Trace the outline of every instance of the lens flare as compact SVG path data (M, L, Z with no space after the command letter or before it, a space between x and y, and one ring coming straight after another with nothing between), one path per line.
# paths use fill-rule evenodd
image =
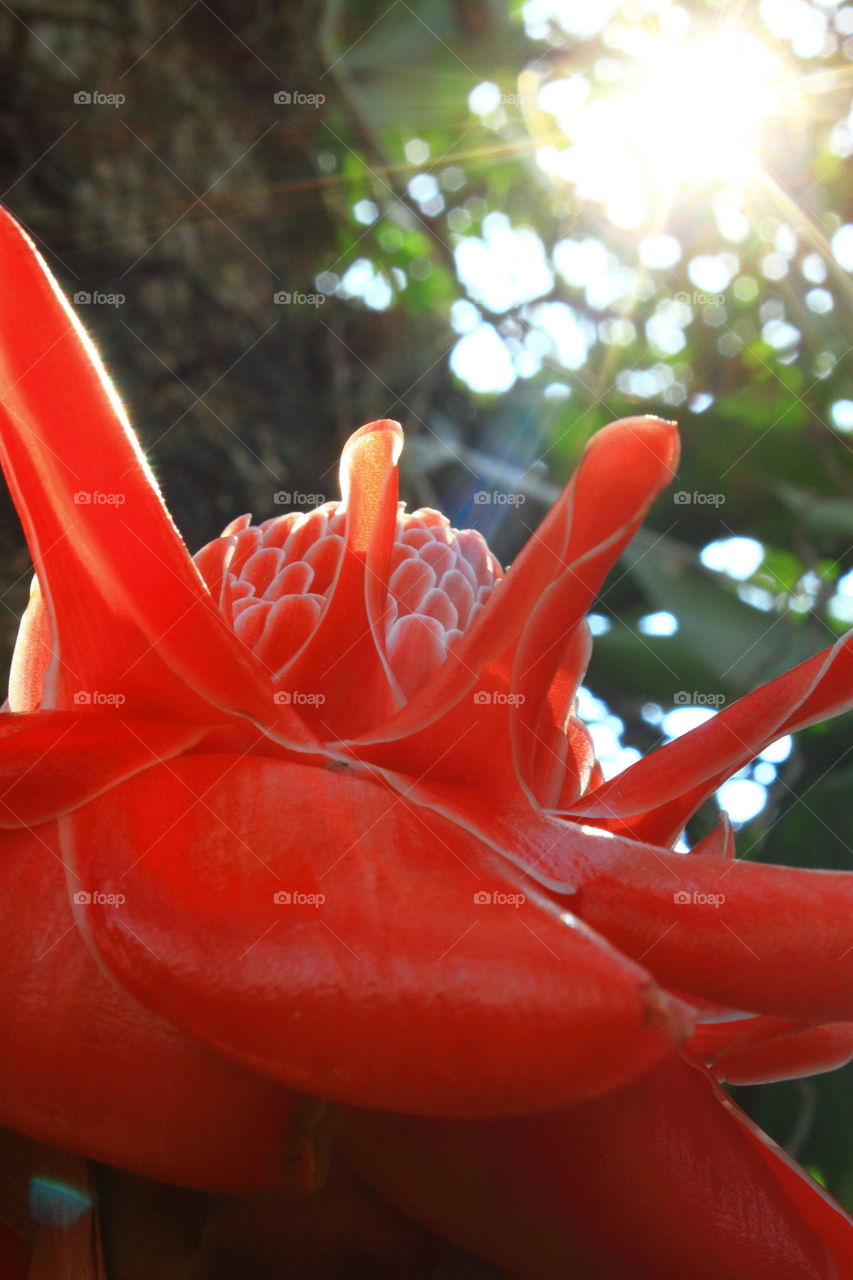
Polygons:
M602 201L614 223L628 227L642 224L663 189L669 192L688 185L727 184L747 181L758 172L772 117L779 113L786 70L784 64L757 38L744 32L728 31L705 39L677 40L649 39L646 51L626 64L619 83L607 90L593 89L588 77L578 75L547 84L539 97L545 110L554 115L568 146L543 145L539 150L539 161L544 169L574 184L583 198Z
M750 175L756 162L755 151L776 105L776 87L782 72L781 64L753 37L739 32L657 52L643 69L638 85L625 95L623 125L627 124L627 137L641 155L652 173L659 170L662 178L700 179L715 176L729 180Z

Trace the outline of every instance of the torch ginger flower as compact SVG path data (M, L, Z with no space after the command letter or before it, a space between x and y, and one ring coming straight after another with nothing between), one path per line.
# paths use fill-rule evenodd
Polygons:
M342 452L341 502L253 526L242 516L191 561L90 344L33 247L9 216L0 214L0 454L36 567L37 583L19 635L0 735L3 936L0 1014L10 1035L0 1054L0 1122L29 1136L152 1176L212 1190L274 1187L283 1147L299 1139L304 1094L339 1103L336 1141L362 1174L410 1216L518 1277L559 1277L576 1264L601 1277L834 1277L852 1264L848 1223L839 1209L734 1107L715 1081L778 1078L839 1065L853 1046L852 876L737 862L725 824L688 855L672 852L686 821L719 784L776 738L846 708L853 693L853 641L848 637L605 782L573 703L591 648L585 616L605 576L677 466L676 426L652 417L624 419L595 435L566 491L506 574L476 532L455 530L435 511L405 512L396 492L401 428L385 420L357 430Z

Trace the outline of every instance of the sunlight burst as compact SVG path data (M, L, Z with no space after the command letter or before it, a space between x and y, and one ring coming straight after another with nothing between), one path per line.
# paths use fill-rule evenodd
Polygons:
M539 164L553 174L572 182L584 196L604 202L613 221L625 226L641 225L662 190L670 193L681 186L744 182L757 174L770 120L781 110L786 67L759 39L743 32L728 31L702 40L650 40L646 54L631 61L612 90L593 90L588 79L580 75L549 83L540 92L540 104L555 120L570 144L566 149L547 144L539 148Z

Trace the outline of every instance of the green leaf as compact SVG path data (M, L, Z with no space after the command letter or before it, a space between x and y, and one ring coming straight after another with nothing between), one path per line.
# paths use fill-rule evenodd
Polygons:
M774 613L760 611L741 601L724 579L703 569L693 552L672 539L642 529L622 557L654 606L673 613L679 621L679 631L689 647L708 669L721 691L724 683L740 691L748 690L813 654L820 646L810 630Z

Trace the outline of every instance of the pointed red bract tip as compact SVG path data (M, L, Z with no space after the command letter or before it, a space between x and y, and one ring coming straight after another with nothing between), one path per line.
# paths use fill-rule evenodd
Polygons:
M349 511L357 500L355 526L350 533L350 544L357 549L367 547L376 522L390 473L394 474L403 448L403 432L400 424L392 420L383 419L365 425L352 434L347 441L342 452L339 471L343 508Z

